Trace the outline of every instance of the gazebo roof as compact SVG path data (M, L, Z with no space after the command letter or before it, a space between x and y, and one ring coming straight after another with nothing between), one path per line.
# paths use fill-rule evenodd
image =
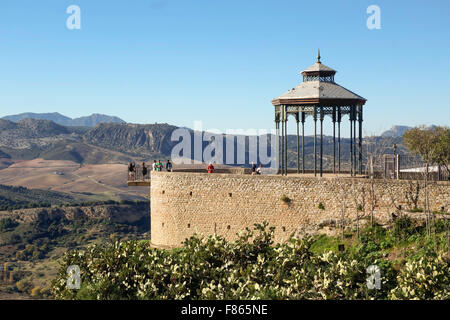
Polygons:
M341 86L333 82L313 81L306 81L308 82L303 82L299 85L274 99L306 99L310 98L331 99L350 99L365 100L364 98Z
M272 104L276 106L279 105L332 105L339 106L365 104L366 99L334 82L335 70L321 63L320 58L320 52L319 52L316 63L301 72L304 77L304 81L302 83L276 98L272 100Z
M301 72L302 74L305 73L311 72L326 71L335 73L337 72L333 69L323 64L319 61L307 68Z

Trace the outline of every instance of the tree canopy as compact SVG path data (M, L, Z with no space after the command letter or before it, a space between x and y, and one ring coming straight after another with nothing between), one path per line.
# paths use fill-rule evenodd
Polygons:
M426 164L435 164L444 167L449 173L450 145L450 129L446 126L438 126L432 127L418 126L406 131L403 136L404 145L413 153L419 155Z

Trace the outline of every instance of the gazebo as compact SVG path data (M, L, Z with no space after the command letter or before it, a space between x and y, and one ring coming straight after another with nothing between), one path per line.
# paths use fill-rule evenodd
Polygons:
M320 120L320 157L319 172L321 177L323 173L323 121L326 115L331 117L333 125L333 173L336 173L336 121L338 125L337 150L337 172L341 174L341 150L340 127L343 115L349 114L350 126L350 174L355 175L357 171L362 174L362 134L363 106L367 100L334 82L336 71L320 62L320 51L319 49L316 63L301 72L303 76L303 82L293 89L272 100L275 110L275 123L277 136L280 137L280 123L281 123L280 162L279 169L282 175L287 175L287 122L289 114L296 118L297 130L297 173L300 173L300 152L299 123L302 123L302 165L301 172L305 173L304 125L307 117L312 116L314 123L314 175L317 176L317 120ZM356 124L357 120L359 125L358 136L358 151L356 147Z

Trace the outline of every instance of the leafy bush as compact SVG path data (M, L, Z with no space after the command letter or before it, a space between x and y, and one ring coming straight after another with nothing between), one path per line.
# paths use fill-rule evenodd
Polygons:
M63 257L60 270L52 285L52 295L58 299L328 299L408 299L415 296L441 299L448 295L448 262L432 258L431 252L423 252L424 260L417 259L406 265L406 269L399 274L392 262L385 258L378 243L369 237L344 252L322 251L312 248L315 240L309 237L301 239L292 238L281 244L273 245L274 228L265 223L240 233L235 241L229 242L217 235L205 237L195 235L185 241L182 247L171 250L151 249L147 241L117 242L101 246L95 245L80 251L69 251ZM69 290L66 285L68 277L66 271L70 265L78 265L81 273L81 290ZM368 289L367 284L367 268L372 265L379 266L381 273L381 289ZM417 273L425 274L425 280L431 283L412 295L410 289L423 280L423 275L418 278ZM426 245L427 251L434 247Z
M18 224L17 222L10 218L4 218L0 220L0 231L4 231L8 229L14 229Z
M393 229L392 231L394 235L400 238L405 239L409 238L410 236L415 235L421 232L422 226L416 226L413 220L410 218L406 216L402 216L395 220Z
M440 254L435 257L422 256L420 259L408 261L405 266L401 271L397 278L398 286L391 291L391 299L450 299L450 275L449 277L450 264L448 258L444 258L443 254Z
M28 279L23 279L19 281L16 284L17 289L21 292L28 293L32 290L33 286L32 282Z
M31 291L31 296L36 297L41 297L41 287L38 286L34 287Z
M280 198L280 200L284 203L289 204L291 201L291 199L287 196L283 194Z

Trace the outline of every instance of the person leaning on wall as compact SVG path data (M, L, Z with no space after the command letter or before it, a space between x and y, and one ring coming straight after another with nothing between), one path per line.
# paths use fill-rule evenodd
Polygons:
M142 180L145 180L145 178L147 174L148 170L147 172L147 168L145 162L143 162L142 165Z
M172 172L172 162L171 164L170 160L167 160L166 164L165 165L166 171L171 172Z
M129 178L129 180L134 180L134 176L135 166L134 164L130 162L128 166Z
M251 162L251 174L254 175L256 174L256 166L254 162Z

